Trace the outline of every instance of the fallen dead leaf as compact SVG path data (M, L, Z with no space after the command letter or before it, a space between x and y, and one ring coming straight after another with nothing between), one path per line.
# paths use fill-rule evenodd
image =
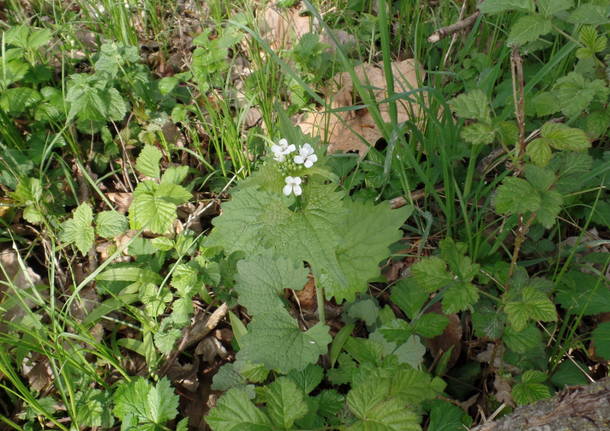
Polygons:
M133 198L132 193L124 192L109 192L111 193L106 193L106 197L115 205L115 210L120 213L123 214L127 213L128 210Z
M495 396L498 401L502 403L505 403L510 406L514 406L515 404L512 397L512 388L509 380L496 373L494 381Z
M441 302L437 302L430 307L427 311L427 313L435 313L444 315L449 319L449 323L442 334L438 336L426 341L427 346L434 358L440 358L440 356L452 349L450 358L447 364L447 370L451 369L458 359L461 353L462 347L462 339L463 331L460 319L457 314L452 314L448 315L442 312Z
M355 110L331 111L354 106L359 99L357 91L353 81L347 71L333 77L334 84L327 91L327 99L330 110L321 110L307 114L299 124L303 133L321 137L328 144L327 153L344 152L357 152L363 159L369 150L384 135L377 126L369 110L365 108ZM384 122L390 122L390 104L383 101L387 99L387 86L382 66L374 64L361 64L354 69L355 74L363 86L370 88L379 107L380 115ZM394 78L394 94L400 94L419 88L419 83L426 77L422 66L413 59L407 59L399 62L393 62L391 66ZM400 124L412 118L421 119L422 108L418 102L421 98L413 96L408 99L402 98L396 100L397 120ZM422 103L426 103L427 99L424 93Z
M10 295L9 289L27 289L41 282L41 277L30 267L25 265L25 263L20 261L17 254L14 250L2 250L0 253L0 303L2 303L5 297ZM2 320L13 321L22 317L25 313L23 306L18 303L2 313ZM26 305L31 307L35 304L32 299L25 297Z
M280 8L270 5L261 14L262 19L259 20L259 26L262 37L268 41L272 49L276 50L283 49L290 49L294 42L297 41L304 35L315 30L311 17L306 15L301 14L300 8Z
M298 291L294 291L295 295L298 300L298 304L301 309L312 312L316 310L316 295L315 280L312 275L308 275L308 280L303 289Z

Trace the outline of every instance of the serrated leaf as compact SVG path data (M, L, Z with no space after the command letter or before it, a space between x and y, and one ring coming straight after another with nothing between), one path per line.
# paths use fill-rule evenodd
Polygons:
M546 92L540 92L535 95L530 102L534 111L538 117L542 117L554 114L554 113L559 111L561 108L559 100L553 92L548 91Z
M545 17L549 17L559 12L570 9L573 5L573 0L538 0L537 3L538 9Z
M494 142L496 131L494 128L487 124L481 122L477 122L464 127L459 135L466 141L475 145L481 145L490 144Z
M345 401L345 397L336 391L337 390L324 390L320 392L320 394L315 397L319 402L319 408L318 413L322 416L327 417L331 417L339 413L344 406Z
M589 383L589 381L586 375L583 371L588 369L587 365L580 362L566 359L559 366L551 378L551 382L557 387L562 388L565 386L570 386L583 385Z
M165 377L149 390L147 397L147 405L148 419L155 424L162 424L175 418L178 412L178 398L170 384L169 380Z
M592 341L594 343L596 355L601 357L606 360L610 360L610 322L603 322L598 325L593 331L591 335Z
M352 431L420 431L419 420L418 415L406 408L400 398L391 395L390 384L386 380L376 381L371 379L357 386L348 393L347 399L347 403L350 410L358 420L346 429Z
M543 125L541 132L547 143L554 148L559 150L576 151L583 151L590 147L591 143L584 131L580 129L569 127L561 123L548 122Z
M498 313L495 307L486 306L482 307L478 305L472 314L472 322L475 333L478 337L486 337L492 339L496 339L501 337L503 332L504 326L506 321L506 317L504 313Z
M578 271L568 271L561 280L556 297L557 302L566 310L572 314L594 315L596 314L610 312L610 290L605 285L602 277L598 277Z
M557 178L553 171L549 169L545 169L537 166L531 165L525 165L524 169L524 173L525 177L530 184L537 190L542 192L546 191L553 185Z
M553 321L557 320L557 315L555 306L551 300L544 293L533 287L528 286L523 289L520 300L508 302L505 306L505 311L508 316L508 320L517 332L524 330L530 320L539 321Z
M478 5L479 10L483 13L488 14L500 13L501 12L513 10L532 11L534 10L534 4L532 0L487 0Z
M265 389L265 399L267 403L268 414L273 423L281 429L287 430L291 429L294 422L306 415L308 411L308 407L305 401L305 395L303 391L297 387L296 383L287 377L280 377L271 384Z
M136 168L140 174L148 177L155 178L160 178L160 170L159 163L163 156L159 149L151 145L146 144L140 153L136 161Z
M366 325L370 327L375 324L379 315L379 306L377 302L373 298L369 297L365 297L356 301L348 306L347 311L347 316L352 319L356 320L357 319L364 321Z
M440 289L453 282L453 278L447 270L447 265L441 258L434 256L423 259L411 266L411 275L417 284L417 285L426 290L426 292L430 293Z
M315 363L321 354L325 354L332 338L329 334L329 327L319 323L305 332L301 331L297 322L284 308L272 312L262 313L254 317L248 328L248 333L242 337L241 348L237 358L255 363L260 363L271 369L277 370L283 373L287 373L294 369L301 370L311 363Z
M169 183L179 185L185 179L188 174L189 168L188 166L172 166L167 168L161 177L161 183Z
M431 407L430 412L430 422L426 431L463 431L472 424L472 419L459 407L443 400L434 400L430 402Z
M534 350L541 346L542 342L542 337L540 332L534 325L530 325L521 331L517 331L511 326L506 327L503 337L503 341L506 343L507 347L516 353L521 354Z
M544 167L548 164L550 160L552 155L552 151L548 142L545 138L538 138L529 143L526 148L526 153L530 158L531 161L538 166Z
M170 228L172 223L176 217L176 211L177 207L176 203L172 202L172 198L168 198L159 194L159 185L151 181L147 180L139 183L133 194L133 200L129 210L133 229L148 229L154 233L163 234Z
M423 315L418 319L412 323L416 333L421 336L427 338L432 338L442 334L449 322L448 316L432 312Z
M541 16L535 15L528 15L519 18L511 28L507 41L507 45L523 45L529 42L532 42L536 40L541 36L551 32L552 28L551 22L547 19Z
M548 229L552 227L555 223L557 215L560 213L563 202L563 198L561 194L553 190L548 190L540 194L541 200L540 208L537 212L536 220L543 226Z
M307 281L308 272L302 265L296 265L287 259L280 257L274 258L272 252L268 251L261 255L253 256L238 262L235 289L239 296L239 303L248 309L249 314L254 315L265 313L285 307L281 297L284 289L301 290Z
M306 394L308 394L314 390L321 382L324 375L324 371L319 365L309 364L305 369L301 370L293 370L286 376L293 380L302 391Z
M512 390L512 397L518 405L522 405L529 404L542 399L551 398L549 387L541 383L546 380L546 375L540 371L532 370L527 370L522 377L522 382L515 385Z
M162 331L160 330L154 333L154 342L155 346L162 354L169 355L173 350L174 346L176 342L182 335L180 330L176 328L172 328Z
M474 119L488 123L490 120L490 113L489 100L483 90L475 89L451 99L448 103L452 111L459 117L469 119Z
M95 229L97 234L102 237L108 239L113 239L127 230L128 226L128 219L123 215L114 211L104 211L97 214L96 219L96 225Z
M62 241L68 244L74 244L83 255L87 254L93 245L95 236L93 226L92 227L93 216L91 207L86 203L81 203L74 212L72 218L62 223L62 231L60 237Z
M443 311L447 314L451 314L468 309L476 303L479 297L478 289L471 283L455 283L445 291L442 301Z
M609 11L607 6L594 4L595 3L586 3L581 5L571 12L568 18L569 22L576 24L603 25L607 23Z
M220 397L216 405L205 418L212 431L273 431L274 427L269 419L262 410L257 408L250 400L246 392L240 389L233 388Z
M421 309L429 296L428 292L418 285L413 278L406 278L399 281L392 289L391 298L392 302L398 306L411 319L413 319Z
M150 387L148 382L144 378L140 377L134 381L130 382L123 381L118 387L113 397L115 406L112 413L120 419L123 419L129 416L133 416L137 418L138 422L144 422L147 418L147 398Z
M541 200L538 192L526 181L520 178L514 177L508 177L503 180L503 184L499 186L495 198L495 203L496 211L500 214L512 213L513 214L520 214L528 211L535 212L540 208Z
M572 72L564 77L558 79L553 87L553 92L556 96L559 102L559 106L564 114L571 118L578 116L587 108L595 98L602 101L606 100L608 96L608 88L604 81L598 79L590 81L577 72Z

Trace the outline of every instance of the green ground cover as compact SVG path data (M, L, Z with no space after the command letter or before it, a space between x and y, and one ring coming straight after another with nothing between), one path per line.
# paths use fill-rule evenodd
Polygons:
M605 0L463 0L212 1L207 2L142 0L68 2L4 0L0 14L0 429L121 430L462 430L554 394L566 386L591 382L607 376L610 357L610 246L609 151L610 7Z

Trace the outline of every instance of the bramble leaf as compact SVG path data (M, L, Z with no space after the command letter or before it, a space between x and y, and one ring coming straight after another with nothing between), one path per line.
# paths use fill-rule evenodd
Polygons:
M590 147L591 143L584 131L580 129L569 127L561 123L547 122L542 126L541 133L547 143L554 148L559 150L576 151L583 151Z
M546 294L532 286L528 286L523 289L519 298L509 301L505 306L505 311L508 316L508 320L517 332L524 330L530 320L539 321L553 321L557 320L557 312L553 303Z
M82 203L75 210L72 218L62 223L62 231L60 237L62 241L68 244L73 243L84 256L93 246L95 236L93 226L92 227L93 216L91 207L86 203Z
M453 278L447 270L447 264L440 258L432 255L431 257L425 258L411 266L411 274L416 283L428 292L433 292L440 289L453 281Z
M480 122L477 122L464 127L461 132L460 135L464 140L475 145L480 145L489 144L493 143L496 134L496 130L488 124Z
M291 429L295 421L306 415L308 411L308 407L305 401L305 395L303 391L297 387L296 383L287 377L280 377L267 387L264 394L267 406L268 414L275 425L281 429L287 430Z
M520 45L537 40L539 37L548 33L552 30L552 26L550 20L538 15L528 15L520 18L517 21L511 28L507 41L507 45Z
M160 178L160 170L159 163L162 157L161 151L157 148L151 145L146 144L140 153L136 161L136 168L140 174L148 177L155 178Z
M545 138L538 138L529 143L526 148L526 153L530 158L533 163L539 166L543 167L547 165L550 160L552 155L552 151L548 142Z
M592 336L592 340L595 346L595 351L596 355L601 357L607 360L610 360L610 322L603 322L598 325L593 331L591 335Z
M489 101L485 93L481 90L475 89L451 99L448 103L452 111L459 117L469 119L474 119L488 123L490 120L490 112Z
M541 198L535 189L525 180L515 177L506 177L498 188L495 199L495 203L496 211L500 214L512 213L517 214L524 213L528 211L535 212L540 208Z
M101 237L107 239L113 239L128 229L128 223L127 218L123 215L114 211L101 211L96 216L96 233Z
M177 205L185 202L190 198L191 194L180 186L169 183L159 185L150 180L146 180L139 183L133 194L133 200L129 210L130 221L132 229L148 229L154 233L162 234L168 230L176 217L176 213Z
M522 381L514 386L512 390L512 394L513 398L518 405L523 405L532 403L539 400L552 397L548 386L542 384L546 379L546 375L540 371L534 370L527 370L522 376Z

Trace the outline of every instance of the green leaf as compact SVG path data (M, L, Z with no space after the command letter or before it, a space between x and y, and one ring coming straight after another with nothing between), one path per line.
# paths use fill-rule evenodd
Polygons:
M76 406L75 410L76 414L75 422L82 426L92 427L111 428L115 421L111 411L107 407L111 402L110 392L91 388L87 388L79 391L75 394Z
M477 122L464 127L459 135L466 141L475 145L481 145L490 144L494 142L496 131L493 127L485 123Z
M608 23L608 17L609 11L607 5L599 5L592 3L585 3L574 9L568 18L569 22L576 24L602 25Z
M133 194L133 199L130 209L130 218L133 229L148 229L154 233L162 234L166 232L171 226L176 217L177 204L184 202L184 198L190 197L190 193L186 192L182 187L172 184L164 184L158 185L151 181L147 180L139 183Z
M551 378L551 382L560 389L566 386L570 386L583 385L589 383L585 373L581 370L588 370L587 365L577 361L575 364L572 360L565 359L559 366Z
M526 148L526 153L530 158L531 161L538 166L544 167L548 164L550 160L552 155L552 151L550 147L549 142L544 138L538 138L529 143Z
M522 354L537 348L542 344L542 337L540 332L534 325L530 325L521 331L517 331L511 326L506 327L503 337L503 341L506 343L507 347L516 353Z
M430 402L431 406L430 413L430 422L426 431L463 431L472 425L472 419L459 407L443 400L434 400Z
M535 212L540 208L541 200L538 192L526 181L520 178L514 177L508 177L503 180L503 184L499 186L495 198L495 203L496 211L500 214L512 213L513 214L521 214L528 211Z
M357 386L348 393L347 399L347 403L350 410L358 420L346 429L352 431L420 431L419 418L415 413L405 407L401 399L391 394L390 382L386 380L377 381L370 379L363 383Z
M429 295L428 292L418 285L413 278L409 277L398 281L392 289L391 298L392 302L401 308L401 309L410 319L414 319L428 299Z
M506 11L515 10L528 11L533 12L534 8L534 4L532 0L486 0L478 5L479 10L483 13L488 14L493 14L502 12Z
M539 167L532 165L525 165L524 170L525 177L530 184L536 189L541 192L547 191L555 182L557 178L555 174L552 170Z
M308 407L305 401L305 395L303 391L297 387L296 383L287 377L278 377L273 383L266 387L265 394L265 398L268 410L268 414L274 424L281 429L287 430L291 429L294 422L306 415L308 411Z
M188 166L171 166L166 169L161 178L161 183L169 183L179 185L185 179L188 174L189 168Z
M409 209L397 212L386 205L373 206L369 204L341 202L342 194L334 191L336 186L311 184L305 187L300 209L293 211L290 207L292 201L278 193L274 193L247 187L235 193L232 200L223 206L223 214L212 221L215 226L206 243L207 247L220 246L228 253L241 250L247 254L259 254L268 248L294 262L305 261L310 264L317 281L324 287L327 297L333 297L339 302L345 299L354 300L356 293L366 290L368 280L379 275L379 262L389 255L389 245L399 239L401 235L398 229L407 217Z
M515 331L519 332L525 329L529 320L540 321L553 321L557 320L557 314L554 303L548 298L546 294L531 286L526 286L521 293L521 297L517 300L507 302L505 306L505 312L507 313L510 324L514 327Z
M125 232L128 228L128 222L125 216L114 211L104 211L96 214L96 233L100 236L107 239L112 239Z
M52 34L49 29L42 29L30 28L30 32L29 36L27 40L27 44L26 48L32 50L37 49L47 44L51 40Z
M371 297L366 297L361 299L360 299L353 303L348 305L347 312L347 316L352 319L356 320L357 319L364 321L366 325L370 327L375 324L379 315L379 306L377 302Z
M81 203L74 212L72 218L62 223L62 231L60 237L62 241L68 244L74 244L83 255L87 254L93 245L95 236L93 226L92 227L93 216L91 207L86 203Z
M506 319L505 313L499 313L494 306L484 305L478 305L472 314L472 322L475 333L478 337L487 337L491 339L496 339L501 337L502 335Z
M413 322L413 326L416 333L421 336L427 338L432 338L442 334L450 321L446 315L431 312L423 315L420 318Z
M566 310L572 314L594 315L596 314L610 312L610 290L605 285L602 277L600 277L573 270L567 272L561 280L556 297L557 302Z
M530 103L534 112L538 117L542 117L546 116L551 115L559 111L561 108L559 100L553 92L548 91L546 92L540 92L535 95L532 99Z
M294 369L299 370L304 369L308 364L316 362L321 354L326 354L328 344L332 341L328 326L319 323L305 332L301 331L297 322L285 309L281 308L272 312L262 313L254 317L248 328L248 333L242 336L241 349L237 357L244 360L262 364L271 369L286 373Z
M423 259L411 266L411 275L417 284L427 292L430 293L440 289L453 282L453 278L447 270L447 265L441 258L434 256Z
M321 382L324 375L324 371L319 365L309 364L305 369L300 371L294 370L290 372L287 376L294 381L301 390L306 394L308 394L314 390Z
M455 283L445 291L442 301L443 311L448 314L456 313L467 309L475 304L479 297L478 289L471 283Z
M160 178L160 170L159 163L163 156L159 149L151 145L146 144L140 153L136 161L136 168L142 175L153 178Z
M483 90L475 89L451 99L448 103L452 111L459 117L467 119L475 119L487 123L489 123L491 117L490 114L489 100Z
M593 26L583 26L579 33L579 41L586 47L582 48L579 48L576 53L578 58L590 58L595 57L596 54L604 51L607 45L607 37L604 35L599 35L596 28Z
M556 96L559 102L559 106L564 114L570 118L576 117L586 110L594 99L601 100L604 104L608 96L608 88L604 81L597 79L592 81L587 79L577 72L572 72L567 75L557 80L553 87L553 92Z
M230 390L220 397L216 405L205 418L212 431L273 431L274 427L266 414L252 403L244 390L235 388Z
M595 347L595 351L596 355L601 357L606 360L610 360L610 322L603 322L598 325L591 335L592 341Z
M552 122L546 122L541 129L541 134L549 145L558 150L577 151L583 151L591 147L591 143L584 131L580 129L568 127L565 124Z
M35 105L43 99L39 92L33 89L25 87L18 87L16 88L11 88L3 91L0 100L0 107L9 114L15 116L19 116L25 112L29 108Z
M150 422L158 425L162 425L166 422L175 418L177 414L178 398L171 387L168 378L161 379L156 385L152 385L141 377L129 383L123 382L118 388L114 395L115 408L113 413L122 420L131 416L137 418L139 423Z
M537 2L538 10L547 18L559 12L569 9L573 6L573 0L538 0Z
M272 253L268 251L261 255L253 256L238 262L235 289L239 296L239 303L248 309L249 314L254 315L272 312L277 309L283 308L284 304L281 298L284 289L302 290L307 281L308 271L301 265L297 265L285 258L274 258Z
M547 378L545 374L539 371L533 370L527 370L522 376L522 382L515 385L512 390L512 394L513 398L518 405L522 405L529 404L542 399L550 398L551 394L548 386L542 384Z
M319 402L319 408L318 413L322 416L327 417L331 417L336 415L342 410L344 406L345 400L344 396L336 391L331 389L332 390L324 390L320 392L320 394L315 397Z
M507 41L507 45L523 45L529 42L532 42L536 40L541 36L551 32L552 28L551 21L539 15L528 15L519 18L511 28Z
M536 220L543 226L548 229L552 227L555 223L557 215L560 213L563 202L563 198L559 192L551 190L540 193L541 201L540 209L537 212Z

